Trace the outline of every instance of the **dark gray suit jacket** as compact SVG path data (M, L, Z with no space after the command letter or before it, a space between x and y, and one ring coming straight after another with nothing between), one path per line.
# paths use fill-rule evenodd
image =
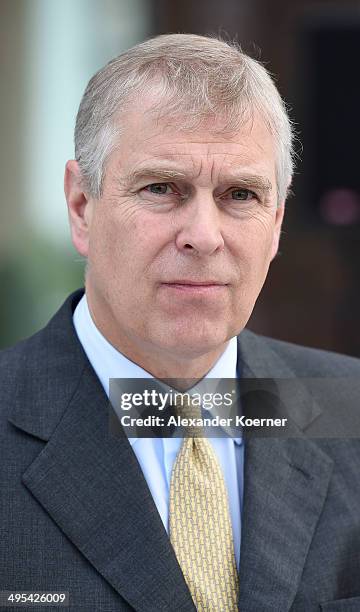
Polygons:
M0 356L1 450L0 472L1 502L0 529L0 590L33 591L69 591L71 610L99 611L134 610L141 612L193 612L195 608L163 525L137 460L126 438L110 436L108 428L107 398L77 339L72 322L72 313L83 292L77 292L70 297L44 330L14 347L3 351ZM295 414L294 436L290 439L264 439L253 437L245 441L244 504L242 519L242 529L239 608L242 612L271 612L360 611L360 440L315 438L307 434L328 409L341 413L351 404L359 407L359 360L267 339L244 330L239 337L239 364L242 376L294 379L301 377L339 378L331 390L317 389L312 394L305 386L280 398Z

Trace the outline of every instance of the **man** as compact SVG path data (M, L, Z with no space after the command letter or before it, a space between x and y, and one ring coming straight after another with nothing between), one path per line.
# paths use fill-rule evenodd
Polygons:
M85 290L72 294L44 330L1 355L2 395L2 447L1 589L8 592L67 592L69 610L171 611L212 610L273 611L360 610L360 442L356 439L326 439L316 427L322 414L342 413L360 397L354 381L360 377L359 360L263 338L244 330L278 247L286 196L292 174L292 137L290 123L278 92L265 69L234 46L212 38L177 34L157 37L128 50L92 77L80 105L75 132L76 159L66 163L65 186L73 244L87 260ZM107 405L110 378L139 378L172 379L239 378L271 379L280 393L256 395L257 404L274 397L296 415L291 437L260 438L224 437L197 442L194 436L182 438L133 439L111 435ZM295 392L281 392L280 378L295 383ZM312 394L299 379L321 381Z

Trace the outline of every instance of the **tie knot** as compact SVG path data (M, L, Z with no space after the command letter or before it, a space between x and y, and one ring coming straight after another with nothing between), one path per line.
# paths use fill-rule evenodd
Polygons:
M192 437L198 437L203 435L203 429L200 423L199 418L201 421L201 406L196 401L192 399L190 393L178 394L176 396L175 406L174 406L176 414L182 419L182 425L187 436ZM195 420L197 424L194 423Z

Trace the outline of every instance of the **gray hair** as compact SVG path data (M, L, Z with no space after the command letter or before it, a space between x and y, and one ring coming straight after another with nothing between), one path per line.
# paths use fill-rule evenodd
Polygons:
M75 156L78 161L84 182L89 194L96 198L101 196L106 163L110 155L121 141L121 116L135 99L139 99L149 90L149 86L158 93L158 102L153 109L171 120L181 117L181 130L194 130L210 119L216 119L215 126L221 124L221 132L235 132L245 122L253 117L255 111L259 112L274 137L276 152L276 175L278 204L285 200L293 172L294 163L293 130L285 105L270 75L260 62L243 53L238 45L215 38L188 34L169 34L152 38L133 47L112 60L92 77L84 93L77 115L75 131Z

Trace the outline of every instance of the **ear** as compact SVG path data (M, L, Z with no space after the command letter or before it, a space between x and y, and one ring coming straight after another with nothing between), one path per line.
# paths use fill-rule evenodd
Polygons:
M284 202L278 206L276 210L273 238L271 253L271 260L273 260L276 255L278 251L279 244L282 224L284 216L285 208L285 202Z
M94 200L87 195L84 189L81 172L77 160L71 160L67 162L65 169L64 187L68 208L69 221L71 231L72 241L77 251L82 255L87 257L89 248L89 232L91 224Z

